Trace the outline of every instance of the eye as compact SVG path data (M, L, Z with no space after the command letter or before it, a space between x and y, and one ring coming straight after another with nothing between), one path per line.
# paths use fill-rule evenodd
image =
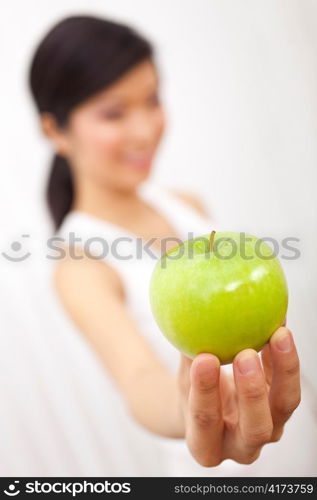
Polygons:
M124 115L124 113L122 109L116 108L112 108L114 109L108 108L110 109L101 109L97 114L100 119L107 120L117 120L121 119Z

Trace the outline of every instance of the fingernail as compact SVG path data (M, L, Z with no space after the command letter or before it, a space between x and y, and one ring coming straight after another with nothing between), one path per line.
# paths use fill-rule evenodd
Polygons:
M258 367L258 361L257 356L255 353L251 352L246 352L240 354L237 360L239 370L242 375L248 375L252 373L257 372L256 371Z
M278 349L283 352L287 352L291 350L291 339L290 335L288 331L283 331L275 341L275 343Z

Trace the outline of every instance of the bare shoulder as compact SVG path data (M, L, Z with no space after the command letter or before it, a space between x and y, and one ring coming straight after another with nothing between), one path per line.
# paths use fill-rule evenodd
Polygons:
M211 216L204 202L202 202L198 195L195 194L191 192L187 191L178 190L170 187L169 191L182 201L184 201L186 204L195 209L202 215L207 217Z
M89 290L101 287L105 290L118 294L123 298L124 293L122 280L116 270L110 265L103 260L101 260L87 253L80 247L64 247L62 257L57 263L55 267L53 276L55 289L62 298L65 298L71 294L74 294L74 290L82 290L83 293L89 294Z

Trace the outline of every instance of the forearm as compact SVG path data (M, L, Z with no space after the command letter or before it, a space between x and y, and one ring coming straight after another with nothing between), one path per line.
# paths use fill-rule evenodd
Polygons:
M138 374L131 383L131 387L126 397L129 409L136 421L149 430L154 433L165 437L176 438L185 438L185 429L183 416L180 403L180 396L177 385L177 377L163 368L155 367Z
M59 264L56 274L56 287L66 309L89 343L93 347L127 403L129 410L137 421L152 432L163 436L179 438L184 437L184 429L177 385L177 378L170 373L157 355L152 347L141 333L131 317L121 293L112 269L103 263L93 261L89 259L77 261L71 259Z

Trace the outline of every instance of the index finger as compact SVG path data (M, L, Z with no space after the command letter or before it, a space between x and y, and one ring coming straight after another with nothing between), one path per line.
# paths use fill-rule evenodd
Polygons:
M222 459L222 446L223 424L219 383L220 375L220 363L217 357L211 354L203 353L196 356L192 363L190 373L190 379L191 383L188 402L188 426L186 434L187 443L190 450L195 459L202 465L211 467L219 464Z

